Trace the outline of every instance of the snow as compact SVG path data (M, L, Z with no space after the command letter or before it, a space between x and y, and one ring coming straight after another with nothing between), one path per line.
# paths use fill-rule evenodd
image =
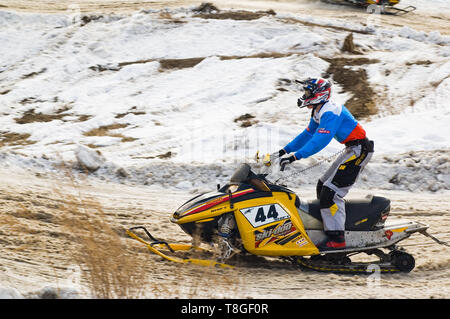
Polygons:
M24 298L20 292L16 289L14 288L10 288L0 287L0 299L22 299Z
M422 172L420 161L404 165L391 159L414 152L414 158L421 157L427 162L434 156L447 161L450 142L449 76L450 72L450 37L434 32L425 33L406 26L390 29L339 20L289 14L269 15L252 21L204 19L194 17L191 8L168 10L142 10L130 15L101 15L82 26L71 15L0 12L0 81L0 134L8 132L30 135L27 140L31 144L3 146L0 150L3 165L54 171L56 162L78 163L94 171L93 176L123 182L147 183L153 187L173 187L179 189L209 187L217 181L224 182L239 162L252 160L257 150L263 153L277 151L299 133L309 121L309 111L299 111L295 105L300 91L293 83L284 81L322 75L330 65L322 58L339 56L342 42L348 32L334 30L333 26L364 32L354 34L356 44L367 50L365 57L381 61L364 66L369 82L378 95L379 114L360 120L369 137L375 141L376 153L367 170L367 182L361 181L361 187L370 187L370 181L377 180L380 187L409 189L412 185L388 183L397 174L424 174L430 185L436 184L436 172L429 170ZM296 163L296 167L303 167L336 153L343 147L334 141L314 158ZM180 69L163 69L163 59L188 59L199 58L198 64ZM30 121L22 125L16 121L32 109L35 114L62 115L49 121ZM449 189L449 171L445 169L439 174L438 189ZM352 94L343 91L336 83L333 98L343 104ZM253 115L249 126L243 128L237 118L247 113ZM300 23L286 23L288 18L330 27L325 29ZM104 134L86 134L92 130L119 124ZM321 170L313 170L314 176L305 178L307 183L314 184ZM412 188L428 191L433 187L427 186ZM448 10L448 3L443 1L438 4ZM405 1L405 5L410 3L419 6L419 1Z
M448 0L435 0L431 1L417 0L402 0L400 5L405 7L410 5L414 6L419 10L423 12L424 11L436 13L442 13L448 10Z
M45 286L42 288L24 293L19 292L16 288L4 287L0 287L0 299L57 299L76 299L80 298L81 292L80 287L70 286L59 287L57 286Z

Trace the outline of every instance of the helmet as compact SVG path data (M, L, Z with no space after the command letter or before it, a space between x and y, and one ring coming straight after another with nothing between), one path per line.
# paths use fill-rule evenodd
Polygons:
M302 84L304 91L304 95L298 99L298 106L301 108L305 107L309 105L315 105L327 102L329 100L331 93L331 83L323 78L308 78L307 80L301 81L296 81Z

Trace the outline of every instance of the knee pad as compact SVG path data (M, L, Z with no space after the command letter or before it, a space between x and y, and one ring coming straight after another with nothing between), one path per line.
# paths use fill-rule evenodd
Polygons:
M329 208L334 205L334 200L335 191L330 188L326 186L323 186L321 191L319 201L320 199L320 208Z
M321 191L322 191L323 183L321 180L318 180L318 182L316 186L316 189L317 199L320 199Z

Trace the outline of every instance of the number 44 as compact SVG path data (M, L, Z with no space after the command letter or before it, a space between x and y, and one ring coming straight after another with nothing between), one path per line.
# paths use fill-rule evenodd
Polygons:
M271 205L269 208L269 209L266 217L263 207L260 207L257 212L255 219L255 222L264 222L267 218L270 219L275 219L278 217L278 213L276 210L276 209L275 205Z

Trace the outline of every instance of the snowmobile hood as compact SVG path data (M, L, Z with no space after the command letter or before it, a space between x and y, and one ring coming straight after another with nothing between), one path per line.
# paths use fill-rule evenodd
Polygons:
M215 206L226 202L233 198L234 198L250 193L255 192L255 190L250 188L251 189L246 189L232 193L227 194L222 192L209 192L198 195L188 201L178 208L173 215L173 219L177 220L183 217L187 216L204 211L211 208Z

